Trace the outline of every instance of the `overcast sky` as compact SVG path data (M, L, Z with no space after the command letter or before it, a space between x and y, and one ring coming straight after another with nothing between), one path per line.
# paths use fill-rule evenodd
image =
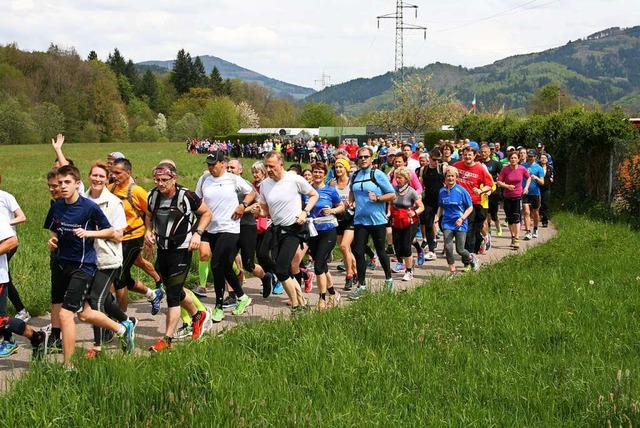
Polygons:
M54 1L0 0L0 44L16 42L22 50L45 51L52 42L63 47L74 47L83 58L93 49L103 61L116 46L124 57L135 62L173 59L181 47L193 55L213 55L273 78L319 90L323 70L333 85L360 77L373 77L394 69L395 19L382 19L378 29L376 16L396 13L396 2L392 0L326 0L312 1L270 0L194 0L188 1L152 0L58 0ZM610 27L628 27L640 25L640 11L637 0L502 0L440 1L412 0L419 7L417 20L412 9L405 9L405 24L428 26L426 41L422 31L404 31L404 66L423 66L436 61L473 68L511 55L546 50Z

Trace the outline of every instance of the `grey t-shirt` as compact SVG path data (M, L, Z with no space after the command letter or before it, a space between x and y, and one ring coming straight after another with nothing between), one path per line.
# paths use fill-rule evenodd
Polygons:
M400 195L397 191L396 187L396 198L393 203L395 208L408 208L413 207L415 203L420 197L416 191L412 187L408 187L407 191L404 195Z

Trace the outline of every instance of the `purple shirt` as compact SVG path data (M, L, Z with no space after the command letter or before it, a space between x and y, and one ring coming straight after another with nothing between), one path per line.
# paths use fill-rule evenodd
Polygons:
M519 164L515 170L510 164L504 167L503 167L498 177L498 181L515 186L514 190L503 189L503 196L506 198L518 198L522 197L523 191L523 178L527 180L530 176L526 168Z

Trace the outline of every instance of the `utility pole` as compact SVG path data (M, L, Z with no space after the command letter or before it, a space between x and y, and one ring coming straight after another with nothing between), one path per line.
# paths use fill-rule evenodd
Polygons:
M404 9L414 9L415 13L415 18L417 18L417 12L418 6L412 4L406 3L402 0L397 0L396 5L396 12L379 16L377 17L378 23L378 29L380 26L380 19L395 19L396 23L395 54L395 66L394 73L397 82L401 87L404 83L403 44L403 36L404 30L420 30L424 32L424 38L426 41L426 33L427 27L418 25L410 24L404 22ZM397 84L396 86L396 93L397 91Z

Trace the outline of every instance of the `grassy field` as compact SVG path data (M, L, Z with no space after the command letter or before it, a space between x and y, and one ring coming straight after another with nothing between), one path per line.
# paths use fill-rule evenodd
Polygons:
M590 221L576 215L558 214L559 236L523 254L506 258L474 274L451 281L440 278L408 293L371 295L349 307L294 319L253 324L182 346L167 354L139 357L109 356L103 359L78 364L76 372L68 373L57 366L37 365L0 398L0 413L15 426L47 426L59 422L67 426L241 426L597 426L631 426L640 423L638 411L640 354L638 308L640 297L640 277L637 254L640 235L626 227Z
M18 226L19 250L11 263L13 279L28 310L33 314L40 314L49 310L49 277L48 254L46 244L48 233L42 228L49 206L50 197L47 188L46 173L52 167L55 156L51 145L31 145L27 146L0 146L0 173L3 178L0 188L13 194L28 218L27 223ZM151 174L152 169L160 160L169 158L175 161L178 169L180 183L192 189L205 168L204 155L189 155L184 149L184 143L169 143L147 144L140 143L120 144L66 144L62 147L65 155L75 161L85 179L88 175L88 170L92 162L100 159L105 160L110 152L121 151L132 161L134 177L137 183L148 190L154 187ZM141 271L134 267L134 275L151 285L152 281ZM245 178L252 180L250 173L250 167L254 160L243 160L245 167ZM195 283L197 273L194 260L193 276L189 280Z

